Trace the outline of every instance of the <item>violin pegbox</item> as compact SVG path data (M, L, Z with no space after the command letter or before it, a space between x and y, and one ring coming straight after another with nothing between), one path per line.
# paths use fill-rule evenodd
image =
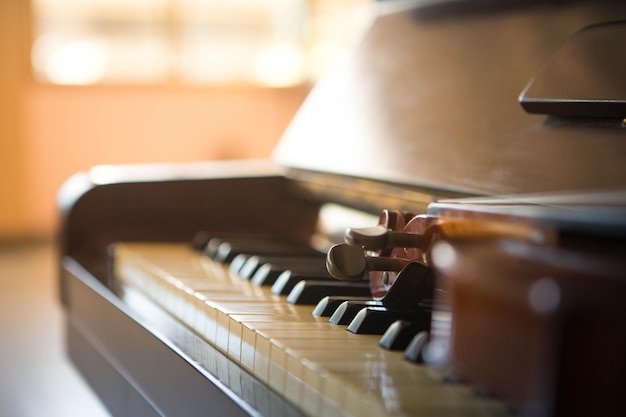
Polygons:
M398 210L383 210L380 215L378 225L365 228L347 228L344 237L346 244L334 246L329 252L327 259L327 266L330 273L338 279L355 281L368 278L372 297L381 299L386 296L396 279L398 273L411 262L417 262L424 263L425 257L423 248L424 244L422 236L427 230L432 219L428 216L402 212Z

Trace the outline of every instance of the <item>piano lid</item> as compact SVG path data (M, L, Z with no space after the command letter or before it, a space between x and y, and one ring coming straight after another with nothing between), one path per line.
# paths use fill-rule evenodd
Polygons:
M275 149L274 158L279 164L301 171L315 171L389 182L418 188L461 193L487 195L626 187L626 129L621 119L564 117L527 113L517 100L527 84L568 38L583 28L596 23L626 19L626 2L608 1L473 1L412 2L412 8L379 15L362 41L353 53L316 85Z

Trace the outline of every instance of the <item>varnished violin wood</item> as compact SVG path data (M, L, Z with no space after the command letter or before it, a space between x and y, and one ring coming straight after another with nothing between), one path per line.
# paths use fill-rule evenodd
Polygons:
M433 361L460 380L468 381L488 393L504 399L522 412L530 415L583 416L591 414L618 415L622 412L621 388L626 382L626 361L621 353L626 347L626 338L623 331L626 321L626 295L624 246L615 245L609 250L598 241L596 251L549 247L518 241L486 241L482 242L442 243L434 248L433 261L439 272L440 284L444 290L439 301L451 315L450 321L433 334L434 343L445 347Z

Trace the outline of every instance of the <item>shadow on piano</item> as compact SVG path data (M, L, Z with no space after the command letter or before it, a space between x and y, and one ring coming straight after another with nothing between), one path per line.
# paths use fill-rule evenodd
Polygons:
M366 37L350 57L316 86L276 148L274 161L222 162L150 166L101 166L70 178L58 195L62 215L60 267L61 298L66 310L69 356L115 416L267 415L622 415L621 388L626 384L625 335L626 138L623 121L626 94L624 52L626 4L608 1L538 2L440 2L384 2ZM324 272L325 251L342 240L345 228L352 228L347 262L333 272L358 282L344 286ZM416 250L409 243L381 245L379 221L384 229L423 234ZM388 272L363 272L385 258L394 264ZM416 214L437 227L406 229ZM372 250L354 233L376 234L376 243ZM379 215L384 208L407 214L401 221ZM235 253L234 248L261 240L261 246ZM218 238L224 263L211 255ZM361 274L376 284L375 298Z

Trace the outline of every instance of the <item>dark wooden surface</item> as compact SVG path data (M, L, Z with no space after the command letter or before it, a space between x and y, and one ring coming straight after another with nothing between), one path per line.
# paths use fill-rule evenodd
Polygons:
M276 149L275 159L287 166L375 179L427 188L486 195L626 186L626 132L620 120L579 120L526 113L518 101L518 96L539 69L543 67L567 38L583 27L598 22L618 20L626 18L626 3L598 1L552 2L522 2L481 0L468 2L452 1L433 4L427 2L413 10L379 17L354 54L317 84L295 117Z

